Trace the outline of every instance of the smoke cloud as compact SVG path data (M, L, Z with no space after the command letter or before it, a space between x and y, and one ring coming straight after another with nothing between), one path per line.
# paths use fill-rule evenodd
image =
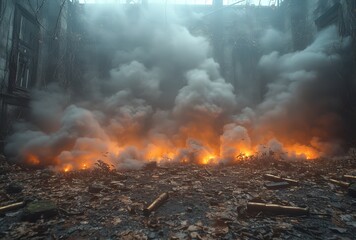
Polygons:
M50 86L44 91L33 91L31 121L17 123L15 133L7 138L6 153L16 161L42 166L53 165L61 169L79 169L92 166L99 159L119 169L133 169L142 167L146 161L168 161L195 162L203 164L225 161L235 161L237 156L246 156L272 151L285 158L311 158L340 153L343 149L344 119L341 110L343 106L343 84L338 73L343 70L343 59L340 52L348 46L347 40L341 41L334 27L321 31L310 46L299 52L283 53L288 46L289 36L274 29L268 29L262 36L259 43L263 53L255 69L250 69L262 78L264 95L261 101L253 105L239 102L241 98L237 93L245 89L236 89L221 76L219 65L213 58L209 40L203 36L193 35L185 25L186 19L178 17L171 9L145 8L133 6L128 8L111 8L87 9L80 20L87 26L88 38L96 40L96 48L83 46L83 65L86 70L84 79L73 86L71 95L56 86ZM98 60L89 57L97 56Z

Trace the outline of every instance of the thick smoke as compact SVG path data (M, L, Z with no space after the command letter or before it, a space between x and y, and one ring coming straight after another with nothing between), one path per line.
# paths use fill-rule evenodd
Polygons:
M344 84L340 78L339 73L342 69L342 61L339 51L347 46L347 42L340 40L335 27L332 27L321 32L313 43L303 51L281 55L276 51L262 57L259 63L260 67L269 77L264 101L258 106L256 110L259 116L256 129L261 129L259 135L265 129L269 129L275 137L287 143L309 145L326 154L332 154L338 151L340 140L336 136L340 133L343 123L340 111L344 105L343 98L343 90Z
M99 159L122 169L142 167L145 161L192 161L203 163L235 160L238 155L251 155L259 152L274 151L287 158L312 157L336 153L342 149L343 118L340 112L342 105L342 85L337 75L342 69L342 59L339 51L346 47L346 43L338 38L335 28L328 29L320 33L309 47L299 52L283 54L288 44L288 36L270 28L261 38L260 45L264 54L259 61L257 68L250 70L261 73L265 93L262 101L255 106L240 104L236 89L221 76L219 65L213 58L208 40L202 36L194 36L184 25L184 21L168 9L149 9L132 6L128 8L116 8L87 9L81 20L87 26L91 26L87 32L88 38L96 40L96 49L91 46L83 47L83 63L85 67L85 78L73 85L72 98L65 98L69 95L57 87L51 86L45 91L33 91L32 120L16 124L16 132L7 139L6 153L15 160L37 165L54 165L60 168L78 169L93 165ZM97 61L88 56L98 56Z

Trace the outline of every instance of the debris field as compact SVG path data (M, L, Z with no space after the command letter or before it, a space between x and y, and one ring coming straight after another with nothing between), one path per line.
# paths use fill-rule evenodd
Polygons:
M157 165L153 161L140 170L112 170L100 160L94 169L66 172L57 172L47 169L28 169L2 161L0 169L1 200L0 213L0 239L7 239L180 239L355 239L356 227L356 207L355 188L356 162L354 158L284 161L272 157L256 158L250 157L231 164L212 165L176 164Z

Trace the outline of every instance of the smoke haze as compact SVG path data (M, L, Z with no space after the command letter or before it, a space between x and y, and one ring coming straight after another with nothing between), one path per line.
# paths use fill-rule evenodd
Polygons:
M192 34L186 26L186 19L178 16L170 9L122 8L113 9L104 7L99 9L87 9L81 20L88 26L88 39L95 39L95 50L88 46L85 57L85 77L73 86L71 97L57 86L51 85L44 91L34 91L31 105L32 121L17 123L15 133L7 139L6 153L15 160L35 165L54 165L59 168L78 169L92 165L100 159L120 169L140 168L148 161L168 161L195 162L203 164L224 161L235 161L238 155L248 156L269 151L273 151L286 158L312 158L336 154L343 151L344 132L347 125L342 113L344 88L346 83L342 82L338 73L344 69L342 53L348 46L348 40L340 40L334 26L319 33L311 45L302 51L285 53L291 37L272 28L267 29L261 37L259 44L263 54L259 60L256 69L247 70L257 72L262 81L264 94L261 102L251 105L246 104L237 93L245 89L236 89L221 76L219 64L213 59L211 45L206 37ZM112 60L99 66L87 56L98 54ZM103 28L109 20L116 26L112 29Z

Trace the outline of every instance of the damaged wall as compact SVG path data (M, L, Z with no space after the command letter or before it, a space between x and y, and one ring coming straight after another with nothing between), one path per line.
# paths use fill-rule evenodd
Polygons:
M50 81L59 82L65 85L67 80L65 64L67 55L67 25L70 1L65 0L59 1L37 1L1 0L0 5L0 92L0 109L1 113L0 124L0 135L1 147L4 138L11 132L11 124L17 120L26 117L30 96L30 90L36 88L45 88Z
M344 39L348 39L350 46L349 51L342 53L344 57L342 63L344 71L338 73L338 80L340 84L344 83L343 96L342 96L344 104L343 114L348 117L344 118L348 121L348 126L351 126L347 134L352 136L354 136L348 139L350 148L356 146L356 128L355 124L356 120L356 109L355 105L356 101L356 71L355 73L356 60L356 1L352 0L318 0L313 13L315 21L315 25L318 30L319 31L326 28L331 25L335 25L337 27L340 38L340 42Z

